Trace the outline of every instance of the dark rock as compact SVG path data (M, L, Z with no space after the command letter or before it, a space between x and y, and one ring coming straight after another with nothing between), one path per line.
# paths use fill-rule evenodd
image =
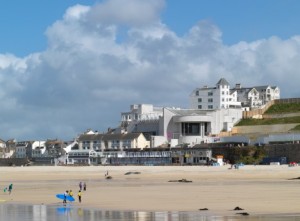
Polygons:
M137 174L140 174L140 172L127 172L123 175Z
M241 212L243 213L235 213L237 214L245 216L248 216L250 214L246 212Z
M235 207L234 210L245 210L239 207Z
M205 211L209 209L207 208L201 208L198 210L203 211Z
M300 178L300 177L296 177L298 178L293 178L287 180L299 180Z
M185 179L182 179L178 180L170 180L167 182L181 182L188 183L192 182L192 181Z

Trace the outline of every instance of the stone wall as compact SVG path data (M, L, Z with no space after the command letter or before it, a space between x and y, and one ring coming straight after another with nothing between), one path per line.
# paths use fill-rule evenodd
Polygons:
M300 144L294 144L291 143L287 144L273 144L260 147L263 148L266 152L266 157L274 158L281 157L287 157L287 162L295 162L300 163ZM212 147L212 155L213 157L217 155L223 155L225 160L226 159L232 159L231 153L233 152L233 148L237 148L238 147ZM240 147L238 148L243 148L244 147Z
M30 162L25 158L0 158L0 166L17 166L26 165Z
M300 144L294 144L290 143L292 144L276 144L268 145L264 147L267 153L268 157L287 157L287 161L290 162L300 162Z

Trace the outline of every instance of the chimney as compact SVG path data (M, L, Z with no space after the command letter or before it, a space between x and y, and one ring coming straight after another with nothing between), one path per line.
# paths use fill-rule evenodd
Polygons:
M241 84L239 83L237 83L235 87L237 89L241 89Z

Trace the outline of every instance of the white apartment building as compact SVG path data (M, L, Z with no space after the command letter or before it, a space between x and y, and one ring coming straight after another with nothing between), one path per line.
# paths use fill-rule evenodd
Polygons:
M280 91L279 87L275 86L271 86L267 85L268 86L255 86L254 88L259 92L259 96L263 103L264 104L272 100L279 99L280 99Z
M280 99L280 89L276 86L264 86L246 87L242 88L240 84L236 84L235 88L231 89L231 92L237 92L237 101L241 102L242 107L248 107L252 109L259 108L260 108L268 102L272 100L279 99Z
M271 100L280 99L280 89L276 86L268 86L270 85L263 86L245 87L241 87L241 84L236 84L235 88L231 89L229 84L226 79L222 78L217 82L216 87L209 87L205 86L202 88L197 88L191 93L190 98L190 106L192 109L209 110L221 109L232 108L247 108L251 109L256 108L260 108Z
M237 101L237 95L236 91L230 91L230 86L226 79L222 78L217 82L216 87L209 87L205 86L201 88L198 88L194 89L190 96L190 105L191 109L208 110L224 109L231 108L240 108L242 103Z

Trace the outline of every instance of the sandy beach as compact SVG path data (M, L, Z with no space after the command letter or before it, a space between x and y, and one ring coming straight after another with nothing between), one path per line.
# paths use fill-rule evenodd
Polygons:
M41 166L17 167L0 167L0 203L15 203L44 204L48 205L63 203L54 195L72 189L76 197L79 189L79 181L86 182L88 190L83 192L82 203L74 202L74 206L107 210L165 211L199 211L199 209L207 208L209 212L216 214L234 214L233 209L238 206L250 214L284 214L299 213L300 207L300 179L294 179L300 177L300 166L290 167L286 165L279 166L273 165L271 166L244 166L239 169L229 169L229 166L214 167L198 166L91 166L87 167ZM2 190L13 182L13 190L10 196ZM113 179L104 179L106 170ZM193 182L168 182L184 179ZM132 174L124 175L128 172Z

